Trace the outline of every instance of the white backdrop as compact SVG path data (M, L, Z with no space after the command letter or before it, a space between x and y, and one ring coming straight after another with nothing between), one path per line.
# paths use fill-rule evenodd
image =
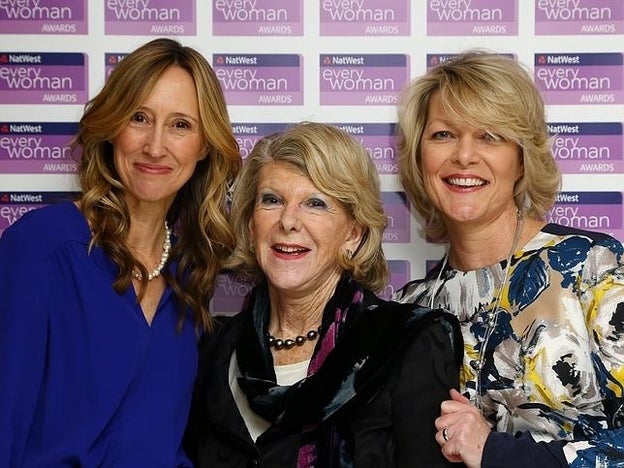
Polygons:
M624 240L622 197L624 174L622 124L624 120L624 1L613 0L176 0L0 0L0 233L26 211L63 198L78 189L73 171L75 166L63 148L75 128L86 99L97 93L114 64L132 49L157 36L172 36L204 53L217 72L224 87L234 129L244 157L259 137L299 120L314 120L338 125L362 141L379 169L390 223L384 245L393 275L384 297L413 277L422 276L430 263L441 256L440 247L427 244L419 235L418 223L410 214L398 184L393 136L396 94L407 81L425 72L429 66L463 50L476 47L513 55L532 70L546 100L558 162L564 174L563 192L552 216L553 221L608 232ZM246 289L222 277L213 303L216 311L235 312Z

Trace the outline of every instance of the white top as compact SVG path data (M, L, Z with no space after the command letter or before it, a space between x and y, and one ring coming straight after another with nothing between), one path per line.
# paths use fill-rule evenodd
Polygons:
M228 375L229 385L237 406L252 439L255 442L259 436L269 428L271 423L255 413L250 407L246 396L238 384L238 379L241 375L236 356L236 352L233 352L231 357ZM300 362L288 365L279 366L275 366L275 371L278 385L291 385L306 377L310 360Z
M310 363L310 359L304 361L288 365L274 366L274 368L278 385L289 386L294 384L307 376L307 371Z

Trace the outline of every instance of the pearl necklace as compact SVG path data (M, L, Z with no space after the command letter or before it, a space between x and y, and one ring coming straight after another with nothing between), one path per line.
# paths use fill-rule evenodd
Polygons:
M508 280L511 267L511 262L521 235L524 220L522 211L517 210L517 219L514 236L511 248L507 259L502 281L496 297L494 299L494 306L487 314L487 318L485 334L478 353L478 360L470 360L470 365L475 372L476 387L475 398L476 398L475 405L479 409L483 410L482 399L482 379L481 372L484 366L485 354L490 338L495 330L500 309L503 293ZM442 276L448 261L448 253L444 258L430 297L429 307L434 309L434 299L442 285L440 284Z
M164 225L165 229L165 238L163 246L163 249L159 263L153 271L148 273L147 280L150 281L156 277L160 276L161 272L169 257L171 248L171 230L168 225L166 220ZM141 273L135 269L133 269L132 274L135 279L141 281L142 277Z
M319 333L319 329L314 329L307 332L305 336L300 335L293 339L282 339L276 338L267 332L267 335L269 346L274 348L277 350L285 349L288 350L292 348L296 345L301 346L307 341L313 341L318 337Z

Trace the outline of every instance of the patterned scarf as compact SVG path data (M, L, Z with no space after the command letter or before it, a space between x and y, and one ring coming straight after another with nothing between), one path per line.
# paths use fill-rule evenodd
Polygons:
M361 401L367 401L382 384L389 368L421 325L435 319L443 312L406 304L385 303L383 308L379 308L380 300L348 276L344 276L337 285L336 292L325 307L321 328L321 337L317 343L305 378L291 386L279 386L276 381L272 357L266 337L270 311L267 287L262 285L255 288L250 304L251 311L244 323L236 350L238 362L242 376L238 381L253 411L274 424L301 431L302 441L298 456L297 467L332 466L348 467L353 465L350 443L341 430L338 416Z

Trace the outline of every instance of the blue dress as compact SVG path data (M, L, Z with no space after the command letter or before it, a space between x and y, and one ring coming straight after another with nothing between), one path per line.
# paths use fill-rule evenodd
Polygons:
M106 467L161 467L190 466L181 448L181 439L187 419L197 363L196 335L189 313L181 331L176 329L179 307L171 288L165 290L151 325L145 320L132 287L121 296L111 288L118 269L98 246L88 251L90 231L85 219L73 203L66 202L41 208L28 213L3 233L0 245L0 467L57 467L61 466Z

